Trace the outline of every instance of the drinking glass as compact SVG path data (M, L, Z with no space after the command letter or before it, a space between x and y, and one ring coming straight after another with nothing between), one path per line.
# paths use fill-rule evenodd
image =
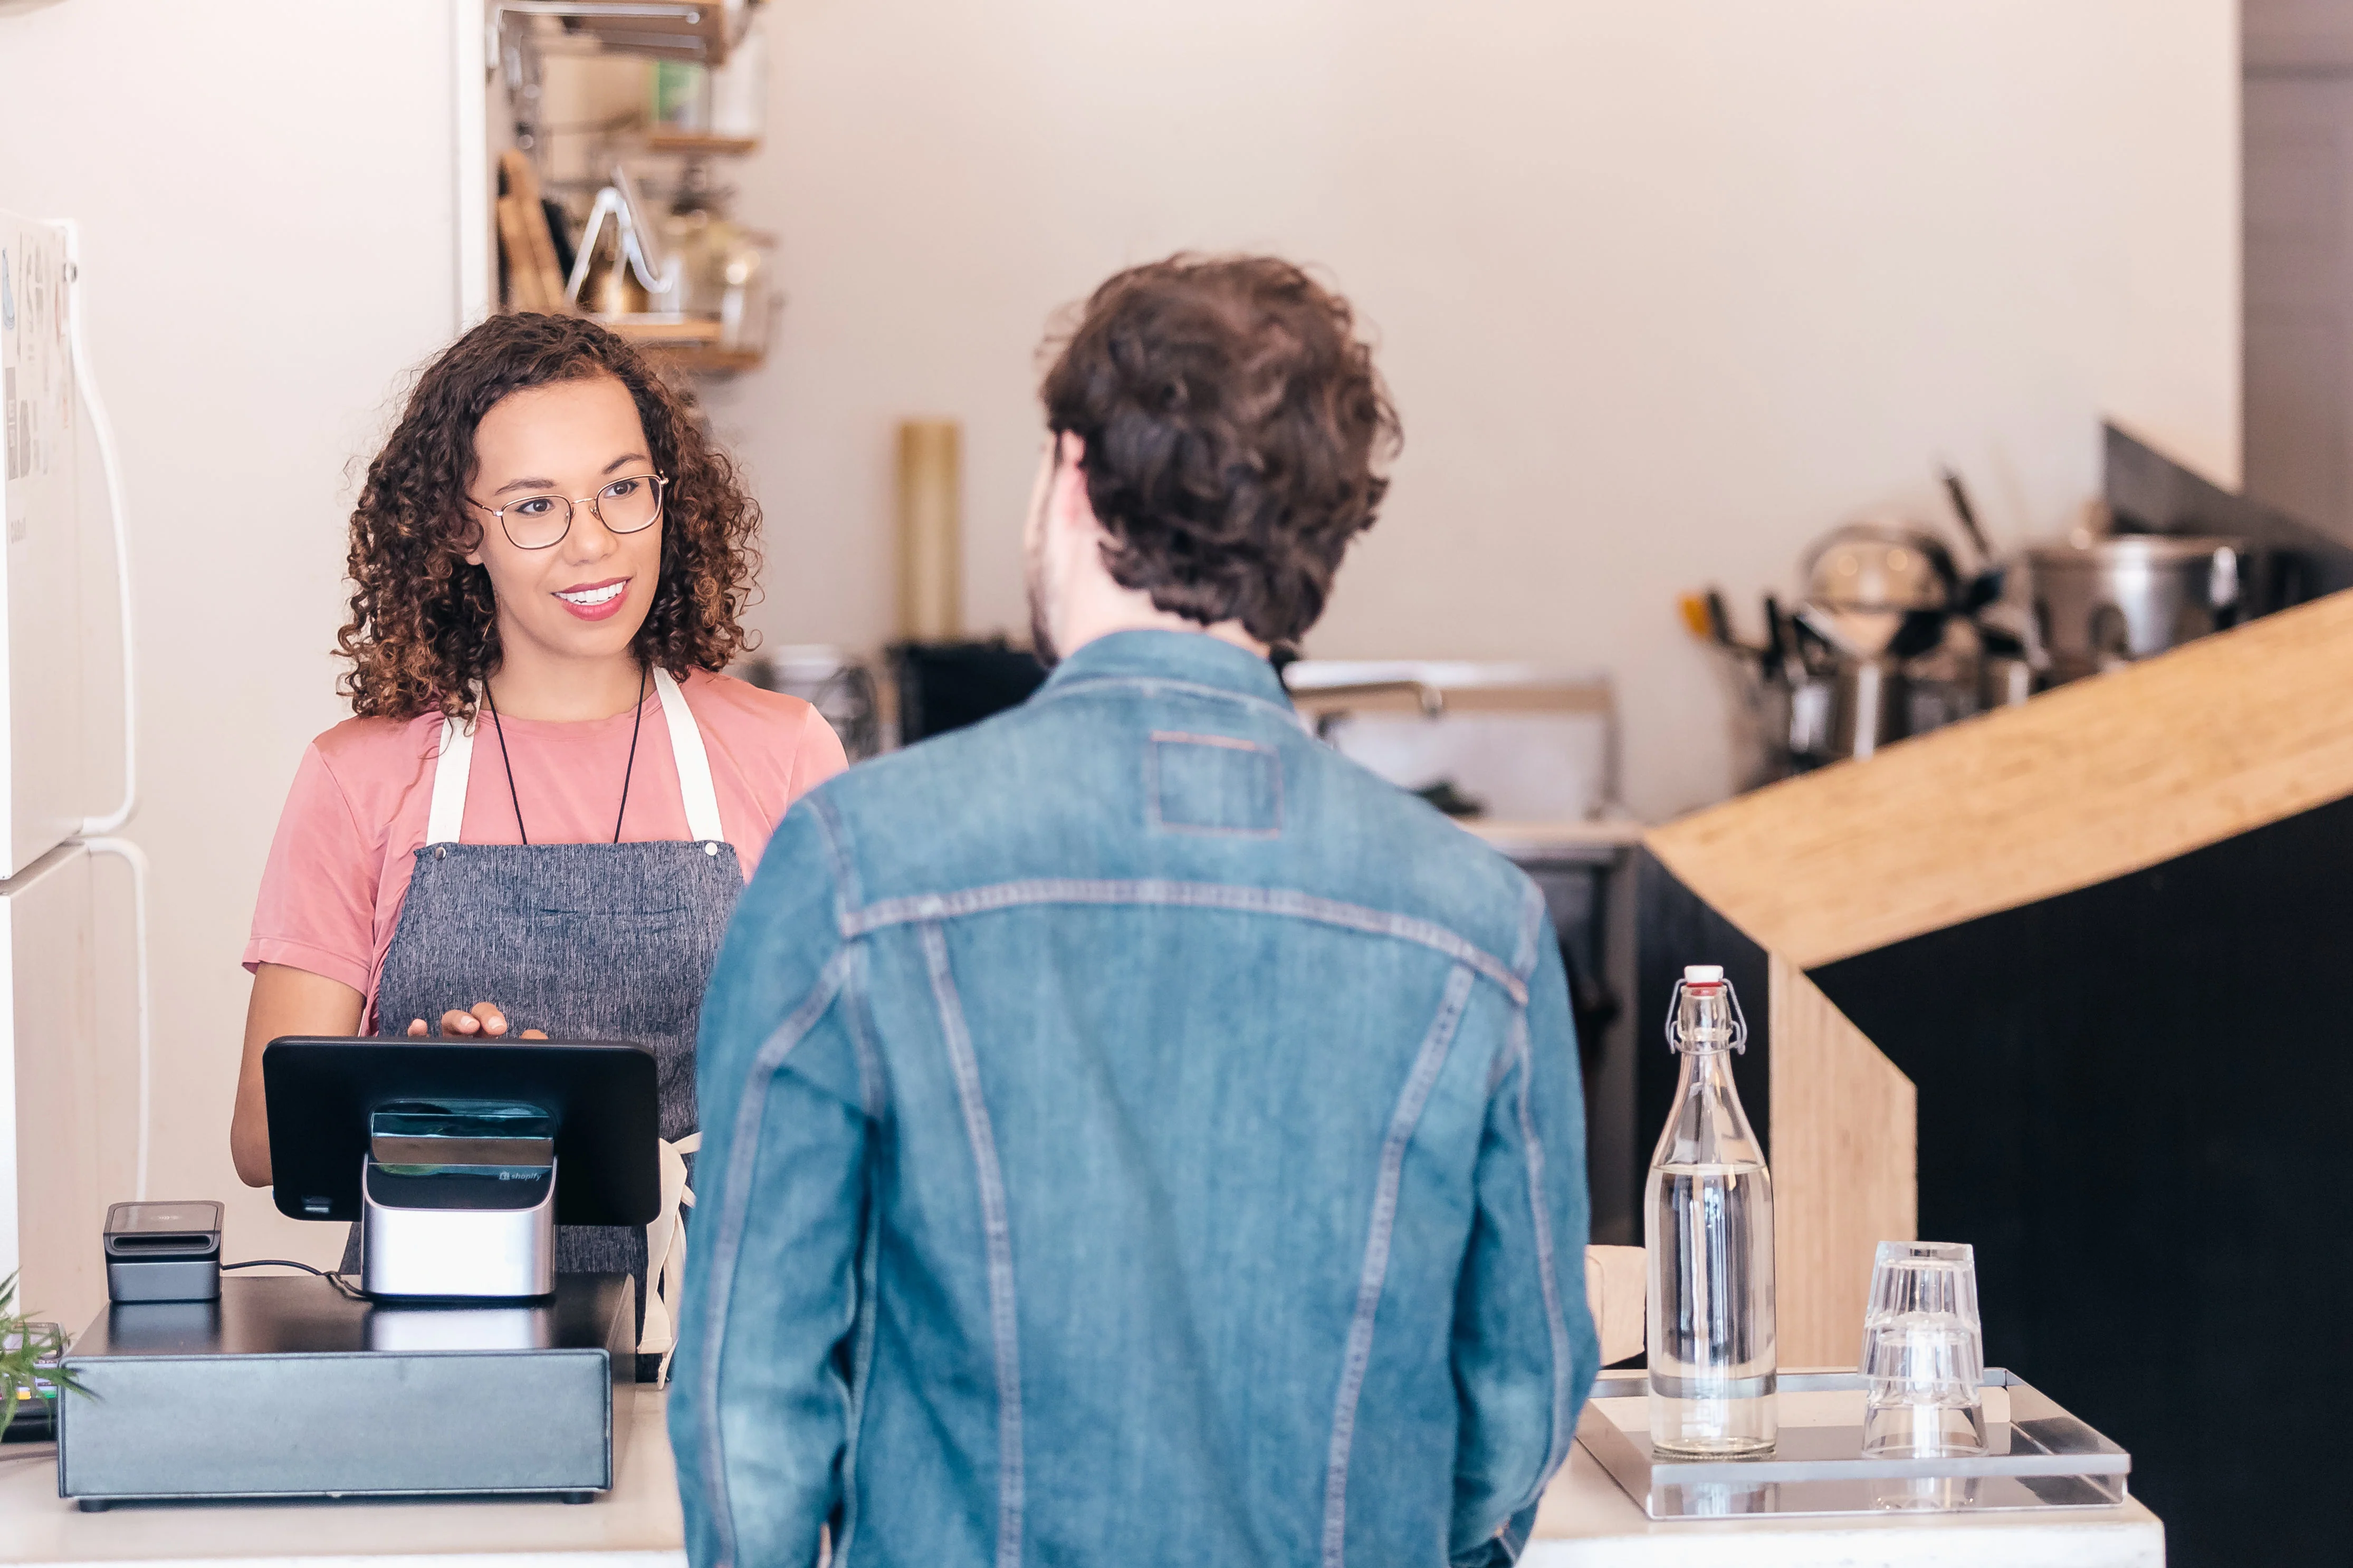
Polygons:
M1979 1389L1985 1371L1972 1247L1968 1244L1886 1241L1878 1245L1862 1343L1861 1370L1868 1384L1862 1447L1873 1458L1926 1458L1983 1454L1987 1445Z

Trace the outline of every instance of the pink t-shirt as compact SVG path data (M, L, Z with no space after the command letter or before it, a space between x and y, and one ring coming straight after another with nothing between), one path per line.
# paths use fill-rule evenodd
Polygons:
M377 975L398 921L417 847L424 845L442 718L430 714L408 721L355 717L318 736L302 756L264 873L244 964L279 963L343 982L364 994L372 1016ZM517 801L532 844L610 842L628 759L635 712L583 723L503 719L514 792L487 710L475 732L460 839L470 844L518 844ZM843 747L823 718L804 700L699 670L679 683L704 742L724 833L748 880L773 830L793 800L847 766ZM689 831L668 729L658 696L648 693L620 834L624 841L685 839Z

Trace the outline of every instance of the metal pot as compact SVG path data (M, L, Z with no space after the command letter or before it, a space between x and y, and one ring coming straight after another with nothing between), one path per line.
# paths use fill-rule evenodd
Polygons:
M2040 637L2051 658L2050 679L2055 684L2150 657L2238 622L2244 607L2247 542L2234 538L2157 535L2121 535L2034 548L2027 552Z
M1951 619L1958 577L1946 544L1926 530L1895 523L1868 522L1843 526L1816 543L1806 562L1807 595L1797 620L1817 641L1800 644L1808 676L1791 690L1790 753L1808 764L1843 758L1864 758L1914 731L1913 710L1922 698L1933 698L1935 682L1915 682L1910 662L1944 643Z
M1949 552L1942 542L1926 530L1898 523L1871 522L1845 525L1817 542L1805 563L1809 603L1838 610L1942 613L1949 608L1957 577Z

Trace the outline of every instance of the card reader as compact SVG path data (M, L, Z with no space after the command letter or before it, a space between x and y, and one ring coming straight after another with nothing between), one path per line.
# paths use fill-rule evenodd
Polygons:
M217 1300L221 1293L219 1271L224 1209L216 1201L121 1203L109 1207L103 1238L110 1301L120 1303Z

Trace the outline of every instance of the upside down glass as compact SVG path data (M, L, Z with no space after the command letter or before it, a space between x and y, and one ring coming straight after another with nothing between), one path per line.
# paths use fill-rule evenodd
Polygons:
M1681 1457L1734 1458L1772 1452L1778 1438L1773 1203L1769 1173L1730 1075L1730 1055L1745 1047L1746 1029L1732 988L1716 966L1692 966L1678 985L1666 1036L1683 1058L1672 1111L1654 1152L1645 1194L1650 1427L1655 1451Z
M1862 1452L1873 1458L1926 1458L1982 1454L1987 1447L1980 1392L1984 1364L1972 1247L1967 1243L1888 1242L1878 1245L1862 1343L1861 1371L1868 1381Z

